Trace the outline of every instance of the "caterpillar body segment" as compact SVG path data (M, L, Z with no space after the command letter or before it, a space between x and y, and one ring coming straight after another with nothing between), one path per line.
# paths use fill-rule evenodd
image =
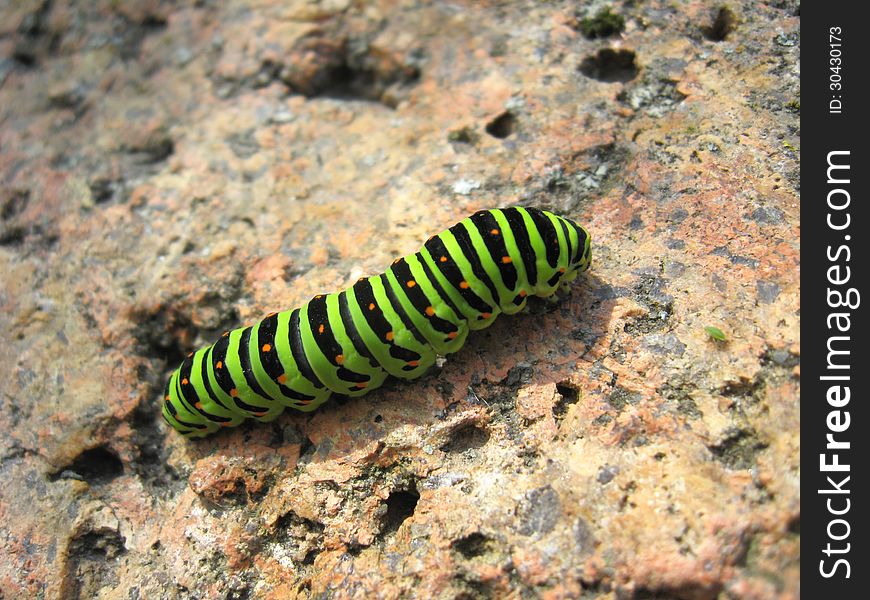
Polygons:
M480 211L429 239L418 252L396 260L384 273L361 279L343 291L317 295L302 307L269 315L257 324L224 333L213 345L191 353L168 379L161 411L166 422L187 437L203 437L224 427L236 426L248 418L266 422L275 419L287 406L302 411L314 410L335 393L358 397L380 386L389 375L407 380L422 376L438 357L461 349L469 332L488 327L500 313L513 314L523 309L530 295L549 297L588 268L592 259L589 233L571 220L536 208L513 207Z

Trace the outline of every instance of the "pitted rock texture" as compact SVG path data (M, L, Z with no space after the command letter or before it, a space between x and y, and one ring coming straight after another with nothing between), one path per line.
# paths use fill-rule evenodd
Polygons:
M766 599L799 597L800 513L799 478L799 4L795 2L536 2L303 0L210 2L29 0L3 3L0 13L0 351L0 595L6 598L440 598ZM185 354L220 333L376 272L477 208L534 204L579 220L593 235L593 268L559 304L534 303L524 315L501 318L423 381L390 384L358 400L336 400L312 415L286 414L270 425L246 425L199 442L185 441L157 418L163 380ZM723 330L726 341L712 339L708 326Z

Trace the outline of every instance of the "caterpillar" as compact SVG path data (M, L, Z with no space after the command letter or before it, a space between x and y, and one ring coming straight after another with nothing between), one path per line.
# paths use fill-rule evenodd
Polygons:
M592 257L589 232L569 219L535 208L510 208L482 210L428 239L419 251L394 261L384 273L361 279L341 292L317 295L300 308L270 314L255 325L225 332L214 344L189 354L167 380L161 412L167 423L186 437L204 437L224 427L234 427L249 418L264 422L274 420L287 407L309 412L322 404L334 393L357 397L379 387L389 375L408 380L422 376L438 357L460 350L470 330L487 328L500 313L513 314L524 308L529 295L549 297L588 268Z

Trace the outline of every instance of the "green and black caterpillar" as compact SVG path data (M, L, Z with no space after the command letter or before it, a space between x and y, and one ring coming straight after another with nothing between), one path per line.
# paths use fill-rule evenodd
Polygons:
M571 220L537 208L513 207L480 211L430 238L417 253L398 259L382 274L361 279L344 291L316 296L300 308L269 315L255 325L226 332L212 345L189 354L167 382L162 411L165 420L185 436L202 437L250 418L266 422L274 419L287 407L309 412L325 402L332 393L358 397L380 386L388 375L410 380L422 376L439 356L460 350L469 331L488 327L500 313L513 314L523 309L529 295L549 297L590 266L591 254L589 233Z

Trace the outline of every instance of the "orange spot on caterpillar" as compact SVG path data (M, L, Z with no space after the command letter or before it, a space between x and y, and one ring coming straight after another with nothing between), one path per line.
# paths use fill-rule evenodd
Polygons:
M223 331L222 337L225 337L229 335L229 331L225 331L224 333Z
M335 359L336 363L340 365L343 364L344 360L344 356L341 354L340 354L335 357Z
M459 287L463 289L468 289L469 287L469 286L468 282L463 280L463 281L460 282Z
M565 273L566 269L565 267L561 267L559 270L560 273Z
M370 303L368 307L369 310L372 311L374 310L376 306L375 303Z
M440 257L439 261L443 263L446 262L447 262L448 258L445 256L441 256L443 257Z
M415 367L419 366L419 361L414 360L412 361L407 361L406 365L407 364L409 366Z
M527 296L527 292L526 290L522 290L519 292L519 296L524 298L525 297Z
M230 390L230 393L231 397L238 397L238 390L235 388L234 388Z
M287 380L287 375L284 373L283 373L277 377L277 381L282 384L285 384Z
M415 280L409 280L405 283L408 288L412 288L417 285Z
M231 422L221 422L218 424L222 427L229 427L232 425Z
M489 312L485 312L480 315L485 321L485 319L489 319L492 315L493 314Z
M222 361L218 361L215 366L217 369L221 369L223 368L223 364Z
M490 231L490 233L491 235L496 236L500 233L498 229L495 228Z
M315 297L315 299L320 299L324 296L321 294L317 294Z
M187 378L183 378L185 379L182 379L182 385L187 385L189 382Z
M192 352L191 352L187 354L187 358L188 358L192 357L194 353Z
M264 411L262 412L254 412L253 414L258 417L262 417L268 414L268 411Z
M394 337L394 333L391 331L390 331L386 333L385 338L388 341L393 341Z
M458 332L451 332L447 335L448 339L452 340L456 338L458 336Z
M367 387L369 385L365 382L356 383L354 387L358 389L363 389Z
M501 260L503 264L508 264L512 263L512 258L508 256L504 256Z
M168 395L166 395L164 399L167 401L171 400L170 399L170 396Z
M202 409L202 405L201 402L196 402L194 406L198 409Z
M264 344L262 347L262 351L265 352L270 352L272 348L270 344Z
M319 334L323 334L325 330L325 326L324 324L320 324L318 328L318 332Z
M430 316L430 317L434 315L435 313L435 311L433 307L432 306L428 306L425 310L426 315Z
M271 318L277 315L277 312L272 312L268 314L266 318Z

